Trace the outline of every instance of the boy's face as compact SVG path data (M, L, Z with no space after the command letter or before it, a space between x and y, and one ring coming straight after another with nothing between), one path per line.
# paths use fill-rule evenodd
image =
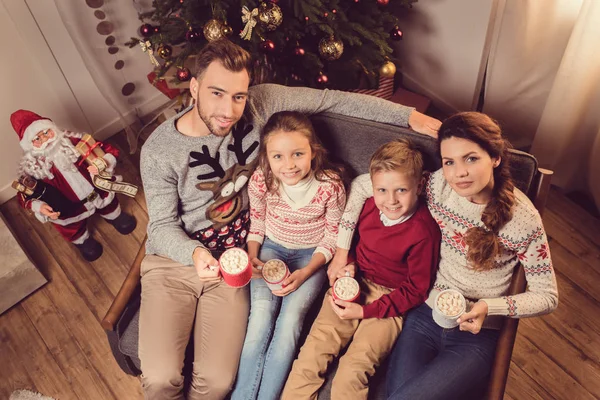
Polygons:
M418 203L418 199L422 186L422 179L399 171L380 171L375 173L371 177L375 204L380 211L387 217L392 220L396 220L404 216L409 215L417 209Z

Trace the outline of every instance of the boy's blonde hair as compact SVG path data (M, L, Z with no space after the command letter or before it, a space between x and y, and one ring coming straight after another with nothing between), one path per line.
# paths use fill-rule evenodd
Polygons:
M421 178L423 170L423 157L420 151L407 139L398 139L383 145L377 149L371 158L369 168L369 172L372 177L376 172L386 171L396 171L410 175L417 179Z

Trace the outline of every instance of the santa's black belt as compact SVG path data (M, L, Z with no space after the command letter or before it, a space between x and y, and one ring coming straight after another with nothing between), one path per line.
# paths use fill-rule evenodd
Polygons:
M85 204L85 203L94 201L99 195L96 191L92 191L88 196L83 199L79 200L76 204L80 206Z

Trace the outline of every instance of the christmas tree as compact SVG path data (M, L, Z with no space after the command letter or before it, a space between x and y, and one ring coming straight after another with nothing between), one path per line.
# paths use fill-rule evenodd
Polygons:
M250 52L256 62L255 83L272 82L289 85L343 89L355 89L361 83L374 88L380 76L393 76L395 69L390 40L399 40L403 37L394 15L400 7L410 7L416 0L274 0L263 2L247 0L153 0L153 11L140 14L142 39L133 38L127 44L132 47L140 44L143 50L149 52L159 78L170 68L176 65L178 80L184 81L192 77L185 61L199 51L208 42L225 36Z

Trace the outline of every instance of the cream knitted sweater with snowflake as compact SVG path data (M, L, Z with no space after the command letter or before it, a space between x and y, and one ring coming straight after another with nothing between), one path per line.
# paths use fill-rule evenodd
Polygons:
M432 215L440 227L442 235L440 254L440 262L434 285L426 302L431 308L438 291L450 288L458 290L471 302L482 300L488 304L488 316L484 324L484 328L499 328L501 321L497 316L528 317L551 313L558 305L558 293L555 274L552 266L547 239L539 214L526 195L515 188L516 201L513 210L513 218L498 232L503 252L495 258L495 268L489 271L476 271L468 265L466 256L467 250L464 240L465 233L472 226L484 226L480 216L486 206L472 203L452 190L443 177L442 169L430 174L425 188L427 204ZM356 223L365 200L373 194L369 174L359 176L353 183L347 206L341 221L337 245L345 250L349 248ZM512 296L506 296L510 284L513 271L519 262L523 265L527 282L527 289L524 293Z

